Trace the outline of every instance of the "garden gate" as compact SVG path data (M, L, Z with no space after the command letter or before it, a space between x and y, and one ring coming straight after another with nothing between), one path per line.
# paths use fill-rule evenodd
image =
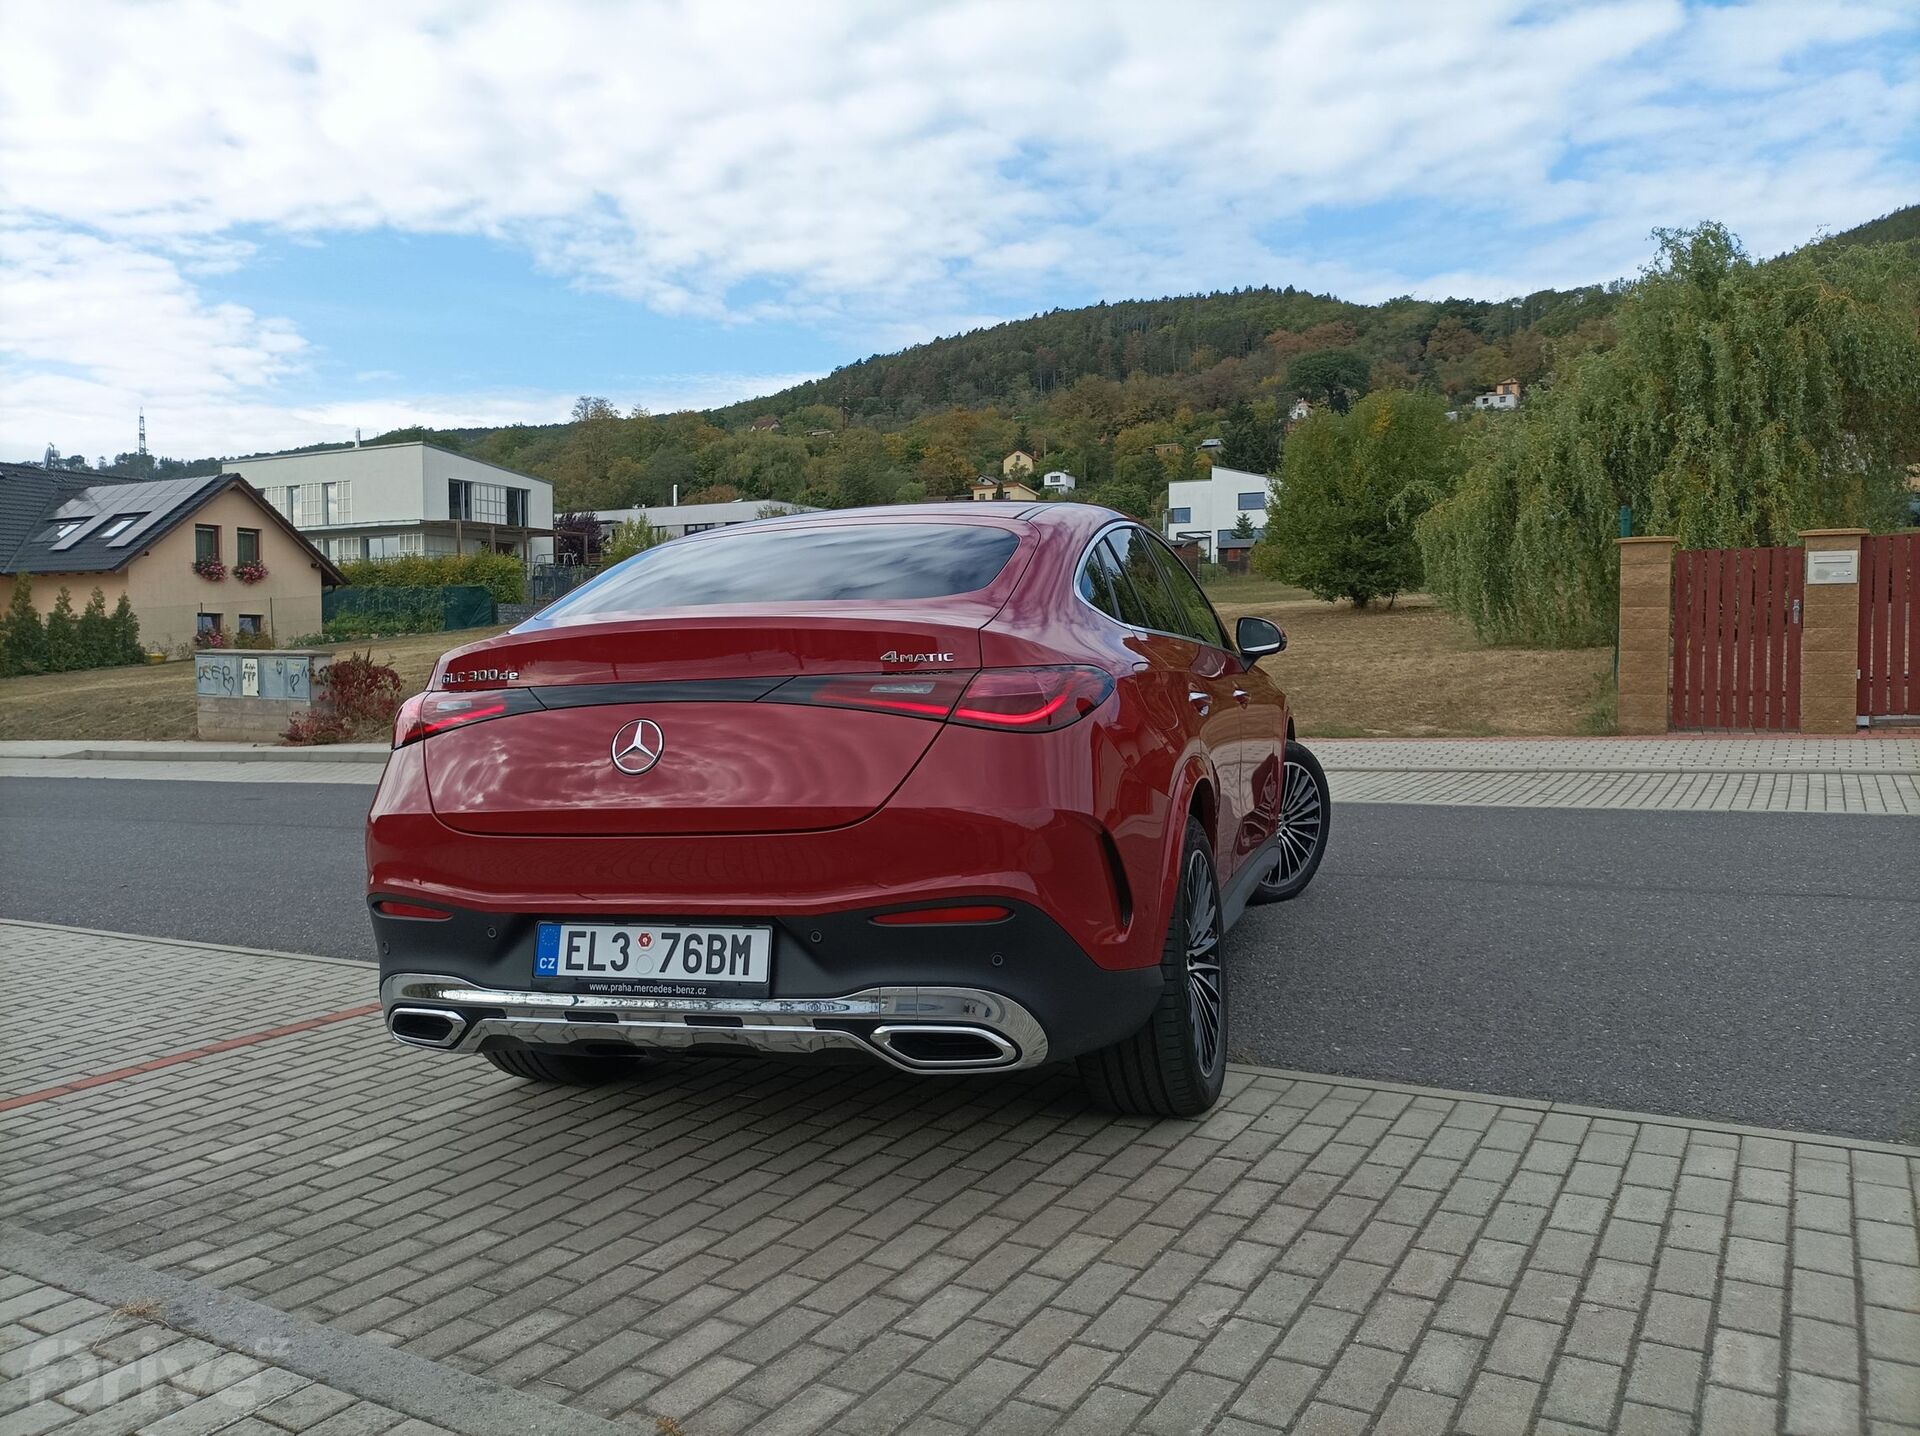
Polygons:
M1797 730L1800 726L1801 621L1806 557L1803 548L1784 547L1680 550L1674 566L1671 726L1677 729L1750 729Z
M1857 709L1860 716L1920 715L1920 532L1863 539L1861 543L1859 641Z

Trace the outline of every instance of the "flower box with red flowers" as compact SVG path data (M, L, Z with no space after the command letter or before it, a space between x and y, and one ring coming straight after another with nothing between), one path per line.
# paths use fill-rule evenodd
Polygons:
M205 558L195 560L191 567L195 573L204 579L215 582L223 581L227 576L227 567L218 558Z
M268 570L262 561L254 560L237 564L233 571L234 577L245 584L255 584L268 577Z

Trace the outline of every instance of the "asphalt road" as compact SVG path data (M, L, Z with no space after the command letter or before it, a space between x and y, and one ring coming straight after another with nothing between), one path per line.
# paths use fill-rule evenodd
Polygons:
M1355 804L1337 810L1332 846L1313 888L1295 903L1253 910L1228 940L1235 1057L1281 1067L1893 1141L1920 1142L1920 825L1904 818L1792 815L1645 813ZM109 780L6 780L0 784L0 916L359 958L371 955L359 893L365 788Z

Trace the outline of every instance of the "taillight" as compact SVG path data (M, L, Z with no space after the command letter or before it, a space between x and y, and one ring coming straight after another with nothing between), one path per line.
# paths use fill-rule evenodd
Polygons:
M431 691L409 698L396 714L393 747L397 749L441 732L489 719L538 709L542 706L530 691L523 689L497 689L488 691L462 692Z
M832 675L791 679L759 701L845 708L1007 731L1046 732L1069 726L1098 707L1113 690L1113 680L1106 672L1090 667L1061 666L891 675Z
M835 707L940 721L945 720L968 683L969 673L936 673L889 675L833 675L793 678L767 694L761 701Z
M895 926L971 925L997 923L1013 916L1009 908L996 904L968 904L912 909L876 914L870 920L874 924Z
M950 713L948 721L983 728L1029 732L1051 731L1067 727L1093 711L1113 692L1113 678L1103 671L1089 667L1040 667L1020 669L989 669L978 672Z
M374 904L375 910L384 916L421 921L447 921L454 915L447 910L389 899L379 899Z

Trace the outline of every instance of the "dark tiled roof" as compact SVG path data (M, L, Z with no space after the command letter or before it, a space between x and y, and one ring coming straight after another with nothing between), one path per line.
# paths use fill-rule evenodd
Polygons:
M320 566L325 583L341 583L339 571L237 475L219 474L151 481L130 481L45 470L31 466L0 464L0 574L56 572L109 572L119 570L189 518L219 492L238 486L254 496L266 516L307 548Z

